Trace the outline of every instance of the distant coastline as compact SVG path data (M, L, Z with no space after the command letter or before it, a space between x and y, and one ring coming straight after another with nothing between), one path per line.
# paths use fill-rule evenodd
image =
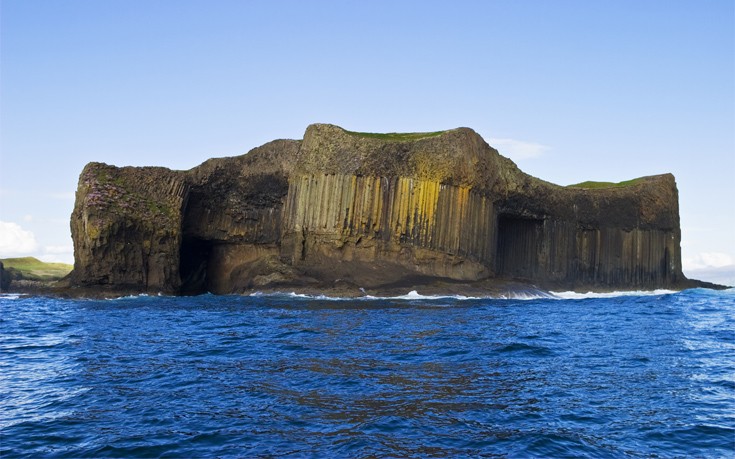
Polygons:
M56 287L58 282L67 276L73 269L73 265L62 263L54 263L44 262L33 257L23 257L21 258L8 258L0 259L0 292L22 292L26 291L33 292L39 292L44 291L53 292Z

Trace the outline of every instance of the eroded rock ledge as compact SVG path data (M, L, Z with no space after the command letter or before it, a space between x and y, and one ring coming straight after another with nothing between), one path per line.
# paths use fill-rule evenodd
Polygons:
M238 157L212 159L186 172L150 167L117 167L90 162L81 173L71 224L75 250L75 268L68 281L72 287L180 294L214 293L223 294L261 290L338 288L347 291L384 291L399 287L488 288L517 281L549 288L608 290L612 289L681 288L697 284L683 277L681 265L678 193L672 174L645 177L621 184L560 187L525 174L470 129L462 128L441 132L408 134L369 134L349 132L334 125L309 125L302 140L275 140Z

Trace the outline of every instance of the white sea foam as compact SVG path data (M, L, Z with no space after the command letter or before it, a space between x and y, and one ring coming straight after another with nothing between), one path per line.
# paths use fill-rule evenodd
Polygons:
M535 290L512 292L483 296L449 295L426 295L413 290L403 295L391 296L375 296L367 294L363 296L351 297L338 297L321 294L307 294L292 292L275 292L271 293L255 292L249 295L255 297L284 297L311 300L344 301L363 301L386 300L420 301L447 300L463 301L470 300L537 300L541 299L574 300L596 298L611 298L629 296L657 296L677 293L678 291L663 289L648 291L624 291L602 292L589 292L583 293L571 291L551 292L540 290Z
M133 294L124 296L109 298L106 299L108 300L133 300L135 299L149 297L149 295L145 293L140 293L142 294Z
M315 295L299 294L292 292L289 296L296 298L303 298L317 300L339 301L346 300L350 300L355 298L345 297L331 297L323 294Z
M583 293L571 291L559 292L549 292L552 294L547 298L570 299L608 298L612 298L626 296L656 296L677 293L675 290L658 289L657 290L647 291L625 291L603 292L591 292Z
M255 297L282 297L303 299L316 300L320 300L337 301L361 299L366 297L335 297L327 296L322 294L316 295L303 294L294 292L275 292L265 293L257 291L246 296Z
M463 301L464 300L481 300L485 299L500 300L531 300L556 298L550 293L539 290L531 291L510 292L499 294L483 296L448 295L423 295L414 290L405 295L390 297L371 297L369 298L382 299L415 300L429 300L450 299Z
M478 297L470 297L462 295L425 295L419 294L415 289L405 295L383 298L386 299L409 300L436 300L447 299L462 300L466 300L481 299Z
M548 292L540 291L533 292L511 292L506 294L502 294L494 298L500 299L515 300L526 300L549 299L553 299L556 297L554 295Z
M547 299L557 299L559 298L547 292L541 291L517 292L510 292L498 295L477 296L455 295L428 295L420 294L417 290L412 290L406 294L394 296L375 296L367 294L362 296L350 297L341 297L329 296L322 294L314 295L292 292L274 292L270 293L256 292L247 295L253 297L282 297L313 300L340 301L366 301L387 300L420 301L451 300L460 301L489 299L500 300L524 300Z
M10 293L8 294L0 294L0 299L15 300L20 298L21 296L21 294Z

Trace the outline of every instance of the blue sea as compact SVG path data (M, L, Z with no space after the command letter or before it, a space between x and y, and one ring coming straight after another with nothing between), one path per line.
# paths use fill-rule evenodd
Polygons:
M735 456L735 290L719 292L697 289L677 293L661 291L598 295L556 294L503 299L423 296L415 292L396 298L343 299L285 294L244 296L130 297L111 300L77 300L11 295L0 296L0 457L172 457L267 458L584 457L710 458Z

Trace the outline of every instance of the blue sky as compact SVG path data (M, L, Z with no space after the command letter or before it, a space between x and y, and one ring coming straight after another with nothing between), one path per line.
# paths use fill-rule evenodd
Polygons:
M679 186L685 271L720 281L723 275L735 278L735 1L624 0L608 1L307 1L66 0L62 2L29 0L1 0L0 13L0 257L34 255L46 260L72 261L69 221L78 174L87 162L99 161L117 165L159 165L186 170L213 156L234 156L275 138L301 138L308 123L329 122L352 130L382 132L430 131L463 126L471 127L528 173L561 185L587 180L616 181L672 171Z

